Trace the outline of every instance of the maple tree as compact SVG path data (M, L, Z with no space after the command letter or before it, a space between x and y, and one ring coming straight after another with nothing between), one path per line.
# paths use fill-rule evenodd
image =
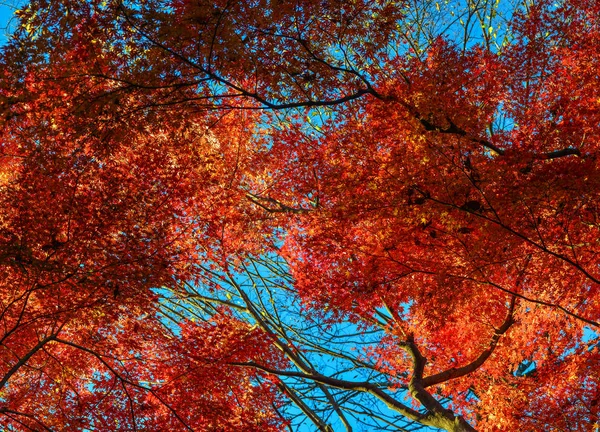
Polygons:
M600 103L597 53L600 46L600 6L594 1L343 2L339 1L39 1L32 2L17 13L21 24L2 53L0 195L1 332L0 413L10 430L283 430L310 420L318 430L331 430L331 417L342 427L399 428L412 423L448 430L587 430L598 422L599 316L598 226Z

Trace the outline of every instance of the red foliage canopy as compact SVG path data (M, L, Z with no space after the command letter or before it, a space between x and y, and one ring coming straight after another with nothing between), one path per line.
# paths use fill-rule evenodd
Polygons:
M581 430L598 421L600 355L597 343L600 309L599 231L600 169L597 152L600 141L600 7L595 1L537 1L518 6L405 4L401 2L279 1L149 1L34 2L18 13L22 25L2 54L3 75L0 79L0 272L0 413L12 428L131 430L281 430L288 421L279 417L281 377L300 377L336 388L370 393L413 421L452 430ZM205 323L193 322L183 314L179 323L164 323L160 292L209 275L216 290L230 267L270 253L286 258L296 291L311 315L333 322L349 320L365 328L380 325L386 334L369 354L377 370L390 376L389 392L316 372L299 361L298 354L256 316L249 324L217 306ZM407 389L415 408L389 396L397 387ZM439 28L439 18L459 12L453 24ZM477 33L467 18L484 29Z

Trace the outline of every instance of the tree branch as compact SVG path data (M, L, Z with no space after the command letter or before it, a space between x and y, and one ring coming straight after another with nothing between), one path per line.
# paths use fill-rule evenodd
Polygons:
M309 380L332 387L345 390L353 390L371 394L383 402L391 409L400 413L411 420L423 422L428 417L416 411L401 403L387 394L374 384L369 382L353 382L325 376L319 373L315 372L309 374L305 373L289 371L283 371L270 368L254 362L247 362L245 363L230 363L231 365L245 367L251 367L273 375L305 379Z
M212 68L207 68L183 55L178 53L171 48L156 40L134 23L132 21L124 7L121 4L120 8L125 19L138 34L157 47L163 50L189 66L195 69L214 81L240 93L240 96L249 98L261 104L261 109L279 110L306 107L321 107L338 105L347 102L360 98L365 95L369 94L380 99L382 97L371 87L359 89L352 93L338 98L326 100L308 100L283 103L272 102L260 95L255 91L248 90L213 72Z
M56 340L56 336L57 335L53 334L39 341L37 345L32 348L26 355L19 359L19 361L6 373L0 382L0 390L4 387L8 381L22 366L26 364L28 360L47 344L51 341Z
M502 335L506 333L510 327L514 324L513 314L516 300L516 296L513 296L510 305L506 318L502 325L497 329L495 330L489 345L487 349L482 352L477 359L462 367L449 369L445 371L430 376L423 379L423 387L425 388L467 375L475 371L490 357L497 345Z
M455 415L453 411L447 409L425 389L423 377L424 370L427 360L421 353L416 344L412 335L409 335L406 341L402 342L400 345L411 357L413 361L413 374L409 383L409 390L412 396L422 404L427 409L428 413L422 423L423 424L445 429L448 431L465 432L463 431L472 432L476 430L461 416Z
M501 156L505 155L506 151L496 146L488 140L473 136L465 130L454 123L450 118L446 117L449 126L445 127L441 127L434 124L425 118L413 107L409 104L403 101L397 100L400 104L406 108L412 116L413 116L419 121L426 131L434 131L443 134L451 134L464 137L473 142L477 143ZM572 155L581 156L580 150L572 147L562 149L540 154L533 157L536 159L543 159L541 160L555 159ZM379 95L375 94L373 95L377 97Z
M317 427L320 432L333 432L330 426L325 423L311 408L306 405L302 399L295 394L295 392L282 382L281 382L276 385L281 391L289 397L292 401Z
M159 396L154 389L151 388L132 381L124 377L107 362L103 358L103 356L90 349L72 342L54 337L53 341L78 349L91 355L99 361L119 380L123 383L129 384L131 386L148 392L159 400L187 430L194 431L179 415L176 411Z

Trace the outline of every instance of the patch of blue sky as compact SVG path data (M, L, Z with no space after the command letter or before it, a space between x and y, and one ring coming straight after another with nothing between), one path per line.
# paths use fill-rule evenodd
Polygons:
M23 3L22 1L14 0L5 0L0 2L0 46L4 45L9 39L13 31L16 24L16 18L13 13L18 9L19 5Z

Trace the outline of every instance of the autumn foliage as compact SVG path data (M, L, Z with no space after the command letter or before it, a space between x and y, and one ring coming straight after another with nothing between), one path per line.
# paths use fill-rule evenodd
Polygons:
M371 416L368 428L398 428L410 422L451 431L592 430L598 422L600 286L599 258L600 144L600 6L594 1L471 2L317 1L34 1L17 12L19 26L1 54L0 105L0 424L11 430L130 430L279 431L309 420L316 430L348 429ZM324 358L350 362L351 368L336 368ZM325 336L344 325L348 327L323 343ZM354 346L335 344L352 336Z

